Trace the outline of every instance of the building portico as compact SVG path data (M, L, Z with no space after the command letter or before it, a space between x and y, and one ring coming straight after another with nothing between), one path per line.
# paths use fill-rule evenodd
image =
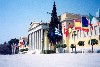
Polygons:
M44 33L47 29L48 27L47 23L37 23L35 22L30 25L31 26L28 31L29 36L28 34L29 38L29 50L41 50L41 51L45 49L44 44L44 35L45 37Z

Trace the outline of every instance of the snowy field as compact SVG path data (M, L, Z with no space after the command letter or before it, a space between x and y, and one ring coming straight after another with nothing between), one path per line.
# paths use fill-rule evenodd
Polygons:
M0 55L0 67L100 67L100 56L99 52L97 55L97 53L91 54L78 54L80 53L76 54L65 53L67 54L62 53L64 54L21 54L17 55L19 54L15 55Z

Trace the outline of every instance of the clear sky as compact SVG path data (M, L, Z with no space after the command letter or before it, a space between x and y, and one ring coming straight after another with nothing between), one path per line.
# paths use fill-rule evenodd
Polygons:
M48 14L47 13L47 12L51 12L52 11L53 3L55 1L57 6L57 15L61 15L61 14L66 12L78 14L84 15L88 15L90 12L92 15L96 15L95 14L98 10L99 7L100 9L100 0L5 0L0 0L0 43L4 43L6 40L6 42L10 40L12 38L20 38L20 36L27 36L28 34L28 29L30 25L31 21L35 21L40 22L42 20L43 22L47 22L49 21L51 16Z

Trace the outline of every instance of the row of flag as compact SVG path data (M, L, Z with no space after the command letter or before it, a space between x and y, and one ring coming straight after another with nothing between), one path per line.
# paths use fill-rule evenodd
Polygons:
M74 19L74 29L77 30L83 30L85 32L89 32L89 25L92 29L93 31L93 27L92 24L98 23L96 24L99 25L99 22L96 17L95 17L90 14L89 15L89 19L83 16L81 17L81 21L76 19ZM70 25L69 23L68 28L65 28L64 26L64 34L66 34L66 38L70 32L71 33L73 28L71 24Z
M88 27L88 23L89 23L86 17L82 17L82 18L81 22L80 20L74 20L74 22L75 26L74 24L75 30L82 30L86 32L90 31L89 30Z

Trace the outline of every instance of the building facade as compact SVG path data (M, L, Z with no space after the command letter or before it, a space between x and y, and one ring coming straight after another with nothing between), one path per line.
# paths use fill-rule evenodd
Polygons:
M34 50L32 51L39 50L41 51L49 49L48 46L48 41L47 34L48 24L47 23L39 22L41 23L37 22L32 22L29 28L28 32L29 36L28 34L29 40L29 50Z
M84 41L84 44L86 45L83 46L84 52L92 49L91 45L88 44L88 41L91 39L89 38L98 40L98 44L96 45L94 45L94 51L99 50L100 50L100 42L99 37L100 39L100 33L99 29L100 25L99 27L100 23L98 26L98 22L92 25L93 29L94 30L90 30L91 28L91 26L88 27L89 31L90 32L85 32L82 30L75 30L74 27L74 20L72 19L76 19L81 20L81 17L82 15L77 14L65 13L61 15L62 28L63 38L63 43L67 45L67 49L70 53L71 51L71 46L70 48L71 44L75 44L76 46L76 51L81 51L82 49L82 47L78 45L79 40L80 41ZM72 24L73 25L73 29L72 27L73 31L71 32L75 31L76 32L76 36L74 38L73 33L70 33L69 34L67 38L66 35L64 33L64 25L67 29L68 27L68 23Z

